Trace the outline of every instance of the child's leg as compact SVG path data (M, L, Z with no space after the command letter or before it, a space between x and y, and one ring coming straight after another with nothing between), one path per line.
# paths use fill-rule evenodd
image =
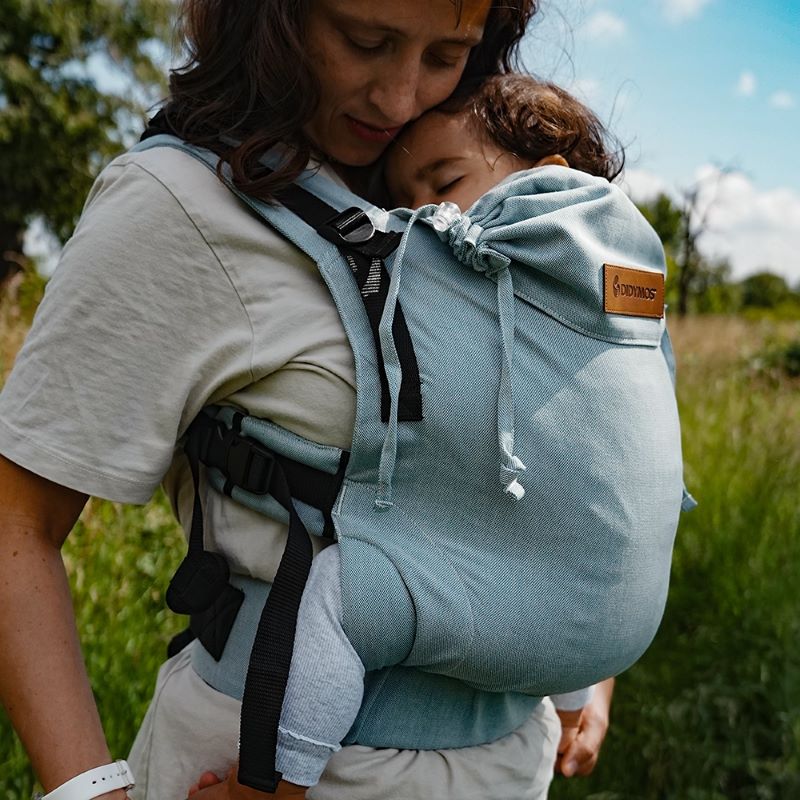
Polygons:
M331 545L314 559L300 606L294 649L280 722L276 766L286 781L306 786L317 784L331 754L340 749L340 743L351 727L358 713L363 696L364 667L343 631L340 579L340 559L338 545Z

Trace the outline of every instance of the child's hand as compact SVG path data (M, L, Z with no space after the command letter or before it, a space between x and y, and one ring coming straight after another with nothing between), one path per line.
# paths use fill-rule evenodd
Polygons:
M577 775L584 776L590 774L596 765L602 745L609 727L610 708L614 685L614 679L610 678L596 685L593 697L580 711L574 712L557 711L562 722L562 735L558 750L558 756L555 767L556 771L566 777ZM579 719L576 729L573 715L577 715Z
M564 754L572 749L580 731L580 725L583 708L575 710L567 710L555 709L558 715L561 723L561 737L559 743L557 752L558 754L555 768L557 772L565 773L562 767L562 761Z
M188 798L194 797L198 800L263 800L264 793L254 789L239 784L236 776L237 768L233 767L229 772L226 780L219 779L214 773L208 772L203 773L198 782L190 788ZM304 798L307 787L291 784L285 781L280 781L273 797L277 800L295 798Z
M199 779L188 791L188 798L190 798L202 789L204 789L217 784L222 783L222 780L213 773L209 771L202 773Z

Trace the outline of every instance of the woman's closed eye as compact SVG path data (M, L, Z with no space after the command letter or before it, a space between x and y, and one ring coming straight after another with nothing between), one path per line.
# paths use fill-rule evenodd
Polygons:
M439 69L453 69L460 66L465 57L469 52L468 48L458 55L450 53L445 55L433 52L428 52L427 57L430 64Z
M389 41L385 39L378 41L356 40L348 36L346 40L351 48L360 53L377 55L382 53L388 49Z

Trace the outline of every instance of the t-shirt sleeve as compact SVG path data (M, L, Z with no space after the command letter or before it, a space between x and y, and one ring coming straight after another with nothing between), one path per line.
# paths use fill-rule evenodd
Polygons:
M205 239L166 183L131 160L110 165L96 181L73 238L67 243L29 333L0 396L0 454L53 481L85 493L122 502L144 503L149 499L171 462L176 442L201 408L252 382L252 329L238 292Z

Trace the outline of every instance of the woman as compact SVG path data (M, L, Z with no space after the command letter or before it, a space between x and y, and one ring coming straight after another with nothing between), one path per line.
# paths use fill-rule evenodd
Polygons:
M99 177L25 346L0 398L0 604L0 696L47 792L89 769L110 762L110 757L82 662L59 549L90 494L126 502L145 502L162 479L178 516L187 529L191 518L191 477L176 444L200 408L211 402L234 404L317 441L347 448L352 435L354 392L353 363L338 316L313 263L247 213L215 176L182 154L160 149L119 158ZM368 0L320 0L292 5L254 0L235 4L195 0L186 9L193 64L174 78L166 120L181 137L216 150L230 161L237 185L255 196L268 197L316 157L330 174L357 191L369 185L369 170L398 129L449 95L462 77L506 68L536 4L531 0L490 4L489 0L409 0L401 4ZM485 695L436 677L399 670L368 679L358 745L338 752L310 798L388 798L399 781L405 797L540 797L549 783L559 733L551 707L526 698ZM236 758L239 701L200 680L191 666L199 648L191 646L166 663L130 759L138 782L133 798L180 800L204 768L223 775ZM282 527L207 491L204 496L211 535L205 546L224 553L234 573L262 582L272 580L281 548ZM392 720L421 735L437 726L462 731L464 747L436 752L392 750L375 732L390 736ZM600 702L599 725L587 723L572 751L585 770L595 755L607 705ZM288 146L285 165L270 178L258 170L258 156L278 142ZM249 794L234 782L202 790L208 797Z

